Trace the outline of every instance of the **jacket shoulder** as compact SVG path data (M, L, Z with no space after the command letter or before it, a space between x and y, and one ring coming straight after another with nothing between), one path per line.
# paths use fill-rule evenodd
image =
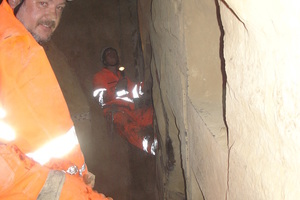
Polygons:
M1 4L0 7L0 41L2 41L11 37L16 36L27 35L28 33L28 32L21 22L10 12Z

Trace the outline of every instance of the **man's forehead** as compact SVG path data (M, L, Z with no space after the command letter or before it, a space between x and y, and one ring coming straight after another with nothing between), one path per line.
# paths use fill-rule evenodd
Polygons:
M50 3L61 4L66 4L67 0L43 0Z
M116 56L117 55L116 51L112 50L107 50L109 51L105 52L105 56Z

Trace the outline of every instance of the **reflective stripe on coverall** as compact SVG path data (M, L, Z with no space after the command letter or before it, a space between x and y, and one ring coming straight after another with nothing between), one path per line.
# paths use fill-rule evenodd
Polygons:
M135 109L134 99L139 97L144 94L141 92L142 83L133 83L130 79L126 78L127 80L127 91L116 91L115 89L117 84L121 77L120 71L117 75L104 67L100 72L96 73L93 80L94 90L93 96L98 98L99 103L103 108L104 115L109 119L113 119L113 122L117 129L119 134L126 138L131 144L148 153L155 155L155 150L157 147L157 141L154 135L153 128L153 108L149 107L140 109ZM114 110L115 107L117 111Z
M114 104L117 105L124 107L129 107L130 109L134 109L133 98L133 97L132 93L127 94L123 95L128 97L128 101L118 98L117 97L115 88L121 76L120 72L119 71L117 75L105 68L104 67L101 71L96 74L95 75L93 80L94 90L94 97L99 96L99 104L100 102L102 107L106 105ZM127 85L128 91L130 91L134 88L135 84L132 82L127 78ZM104 107L104 112L106 111ZM104 91L105 93L105 98L104 95Z
M75 176L65 173L60 170L53 170L43 166L29 158L18 149L15 145L5 144L0 144L0 199L11 200L22 200L20 199L33 200L39 199L46 200L53 200L57 199L64 200L68 200L72 199L81 200L91 199L96 200L107 200L104 195L93 191L92 188L83 183L82 177Z
M80 174L86 174L84 159L67 106L62 93L47 57L43 49L21 23L16 19L10 6L7 2L7 0L3 0L0 6L0 105L2 116L0 120L0 126L8 128L6 133L5 129L0 129L2 138L0 138L1 149L0 154L0 165L1 169L0 178L0 198L5 197L4 199L37 199L50 171L55 170L67 172L61 193L61 199L83 194L82 198L75 199L87 199L92 195L96 195L96 199L103 199L103 195L93 192L92 189L85 184ZM10 138L5 138L11 133L15 135ZM12 153L13 149L18 149L16 153ZM69 145L64 141L70 139ZM71 176L68 172L76 174Z

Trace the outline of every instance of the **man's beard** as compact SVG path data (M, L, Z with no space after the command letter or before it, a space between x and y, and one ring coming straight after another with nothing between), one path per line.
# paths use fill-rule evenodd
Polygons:
M43 39L38 35L30 31L31 34L34 38L39 44L43 44L49 41L50 41L52 34L47 38L45 39Z
M40 44L42 44L48 42L50 40L53 33L53 31L46 39L42 39L39 35L34 33L33 31L29 31L36 41ZM52 29L55 29L55 22L50 20L42 20L38 22L38 25L42 25L41 26L45 25Z

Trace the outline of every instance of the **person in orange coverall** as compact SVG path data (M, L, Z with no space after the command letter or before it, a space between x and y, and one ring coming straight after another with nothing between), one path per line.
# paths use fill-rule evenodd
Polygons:
M153 106L139 106L138 108L137 101L142 101L143 93L142 91L143 83L133 83L129 78L125 77L124 72L119 70L119 57L116 49L109 47L104 50L102 54L102 61L105 66L102 70L95 74L93 81L94 89L93 96L97 98L103 109L105 117L112 123L119 133L128 140L131 144L148 153L154 155L157 147L157 142L153 128Z
M88 172L84 159L68 109L62 93L43 48L39 44L49 40L59 23L63 10L66 5L66 0L3 0L0 6L0 173L0 199L13 200L27 199L25 200L42 199L60 200L69 199L108 199L104 195L92 190L94 176Z

